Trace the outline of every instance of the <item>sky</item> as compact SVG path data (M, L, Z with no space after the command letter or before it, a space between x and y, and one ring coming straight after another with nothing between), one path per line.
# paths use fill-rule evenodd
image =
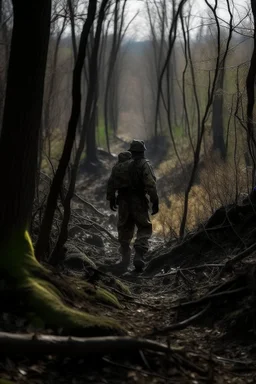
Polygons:
M136 18L132 23L128 31L128 36L137 40L144 40L148 38L149 34L149 27L146 14L145 7L145 0L128 0L127 11L127 20L131 20L135 16L138 11L139 13ZM192 12L194 18L193 23L195 27L201 23L200 16L202 14L207 17L206 10L208 8L205 3L205 0L192 0L193 5ZM247 0L230 0L230 4L232 5L232 1L234 1L235 10L234 15L235 19L240 20L245 14L245 10L250 6L250 2ZM218 0L219 5L218 7L219 11L218 15L222 18L228 20L228 15L226 1L228 0ZM210 4L214 4L216 0L209 0Z

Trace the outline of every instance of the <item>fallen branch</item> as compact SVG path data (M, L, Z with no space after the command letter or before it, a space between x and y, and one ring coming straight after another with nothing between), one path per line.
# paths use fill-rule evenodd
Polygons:
M118 241L118 239L113 235L105 228L101 225L87 218L77 214L72 213L72 216L76 218L77 219L89 222L92 226L99 230L105 232L116 244ZM79 224L79 225L82 229L84 224L80 223Z
M85 200L80 196L76 193L75 192L73 196L82 203L93 210L93 212L97 213L99 216L104 217L106 216L95 207L92 204ZM51 185L52 180L48 175L41 171L40 170L40 174L46 178L49 182ZM67 188L65 187L62 188L67 192Z
M166 333L183 329L190 325L193 321L198 319L202 316L207 312L211 305L211 303L207 303L209 304L202 310L196 314L185 320L171 325L164 328L163 329L155 330L151 333L145 336L147 337L166 334Z
M181 348L173 348L160 343L144 339L137 339L129 337L106 337L84 338L58 336L29 334L16 334L0 332L0 353L8 356L19 355L51 355L74 356L82 356L95 354L102 356L112 353L132 351L144 349L165 353L174 353L181 352Z
M174 246L171 249L159 254L151 259L147 265L143 275L148 275L153 276L155 271L157 272L162 269L166 265L170 265L170 263L173 265L177 264L180 265L187 262L188 258L188 254L192 253L193 256L200 255L204 246L206 246L206 243L212 242L209 236L205 237L205 230L200 230L195 233L187 235L187 238L183 239L181 243Z
M242 260L248 256L250 256L256 249L256 243L254 243L248 248L238 254L231 259L226 262L222 271L224 271L231 268L234 264Z
M93 212L97 213L99 216L104 217L106 216L90 203L82 198L82 197L75 193L74 192L74 197L80 201L80 202L89 207L93 210Z

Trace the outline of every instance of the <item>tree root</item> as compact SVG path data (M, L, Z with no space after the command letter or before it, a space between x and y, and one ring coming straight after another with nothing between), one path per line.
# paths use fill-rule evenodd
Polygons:
M76 310L64 304L63 300L63 296L57 285L53 284L54 280L50 277L50 272L40 265L35 258L32 244L28 232L21 234L5 247L4 257L0 257L0 269L3 269L13 282L12 286L21 297L25 298L24 302L27 307L48 326L56 328L63 328L65 333L84 335L95 335L99 336L113 334L120 335L125 334L124 329L116 322L107 318L99 317ZM96 292L95 296L96 300L104 294L108 300L113 299L117 304L118 302L114 295L100 288Z

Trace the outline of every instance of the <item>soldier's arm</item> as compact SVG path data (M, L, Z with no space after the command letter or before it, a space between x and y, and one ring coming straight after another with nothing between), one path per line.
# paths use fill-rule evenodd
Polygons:
M149 162L146 162L143 168L143 181L145 188L146 192L149 196L152 203L156 202L158 199L157 189L156 184L156 178L152 167Z
M107 186L107 200L109 201L114 198L115 198L116 188L115 190L114 181L114 173L112 169L111 175L108 181Z

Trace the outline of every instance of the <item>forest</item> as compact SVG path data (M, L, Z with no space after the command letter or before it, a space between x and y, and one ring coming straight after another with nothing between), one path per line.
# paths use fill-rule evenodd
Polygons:
M158 384L177 383L256 383L256 141L255 102L256 62L256 0L28 0L0 0L0 346L0 384L83 383L111 384L120 383Z

